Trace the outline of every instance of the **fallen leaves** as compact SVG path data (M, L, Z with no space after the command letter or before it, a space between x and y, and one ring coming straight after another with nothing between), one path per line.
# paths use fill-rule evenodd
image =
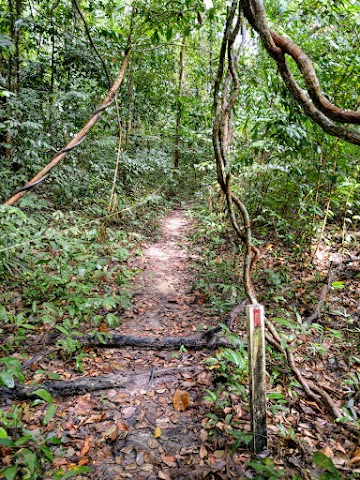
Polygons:
M190 406L190 397L188 392L177 389L174 394L173 399L173 404L175 411L185 411L188 406Z
M135 414L136 410L136 406L131 406L127 407L122 410L122 414L124 419L128 419L132 417Z
M80 458L85 456L89 451L90 449L90 445L89 440L87 437L84 441L83 445L79 454L79 456Z
M350 467L351 466L360 463L360 449L357 449L349 462Z
M114 441L117 439L118 435L118 427L114 424L113 424L104 432L103 437L104 440L110 440Z
M175 456L169 455L164 455L162 456L161 457L161 461L166 465L169 467L176 467L177 464Z
M160 437L162 432L160 428L158 427L156 427L154 431L154 438L158 438Z

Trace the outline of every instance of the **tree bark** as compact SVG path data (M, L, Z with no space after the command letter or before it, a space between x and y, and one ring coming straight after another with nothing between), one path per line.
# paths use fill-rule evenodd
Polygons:
M179 168L180 151L180 134L182 111L182 105L181 100L183 87L184 77L184 65L185 43L185 36L183 40L179 58L179 82L178 86L177 107L175 139L174 164L174 168L177 169Z
M112 335L105 337L101 340L95 337L88 337L80 338L81 344L88 346L100 348L117 348L127 346L142 348L147 348L152 350L175 349L182 347L193 349L214 348L223 347L232 347L233 345L224 338L206 335L207 331L203 336L179 337L140 337L129 335Z
M183 371L192 371L198 369L198 365L190 367L174 368L155 370L150 372L134 373L126 373L126 372L96 377L90 377L77 379L70 381L63 381L59 380L53 381L48 381L36 386L29 386L17 385L11 389L3 387L0 390L2 397L21 399L27 400L39 398L35 392L40 389L46 389L52 396L61 397L77 395L82 395L88 392L110 389L114 388L128 391L134 389L142 388L144 383L148 384L149 389L152 383L156 384L158 379L163 381L165 377L177 375Z

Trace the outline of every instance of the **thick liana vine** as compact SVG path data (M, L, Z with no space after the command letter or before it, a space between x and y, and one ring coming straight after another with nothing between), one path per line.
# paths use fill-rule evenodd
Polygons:
M325 101L311 63L307 56L289 40L284 39L268 29L266 15L261 2L257 1L252 2L233 0L228 14L220 51L218 70L214 90L214 102L213 145L216 162L218 182L226 198L229 218L238 238L244 245L244 255L243 278L245 294L251 304L258 304L252 281L252 274L260 253L252 241L251 220L245 204L231 189L232 178L229 157L229 149L233 135L233 108L239 92L239 77L237 71L237 64L245 42L245 18L260 35L265 47L278 64L280 72L290 91L303 107L306 113L324 128L329 133L334 134L353 143L357 143L358 134L334 124L331 119L343 122L352 120L353 123L359 123L359 112L345 111ZM319 403L323 403L336 419L343 417L343 412L323 389L305 380L295 362L293 352L278 332L273 323L267 317L266 322L266 339L268 343L282 353L290 368L309 398ZM299 87L293 77L285 61L284 53L293 56L307 81L310 98ZM358 430L351 425L345 425L349 430L358 435ZM239 43L238 52L234 53L234 43ZM236 41L241 32L241 41Z

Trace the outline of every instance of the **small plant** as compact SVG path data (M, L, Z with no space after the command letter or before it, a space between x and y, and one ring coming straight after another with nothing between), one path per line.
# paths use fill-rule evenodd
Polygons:
M314 452L312 459L313 463L314 463L323 469L325 471L321 475L318 480L342 480L343 478L342 476L335 466L331 459L325 455L321 452Z
M284 470L280 469L280 470L276 469L274 462L271 458L266 458L264 459L260 459L252 460L246 464L251 467L256 473L254 477L253 476L254 480L277 480L284 477Z
M0 363L2 363L6 366L0 371L0 385L9 388L14 388L15 384L15 377L21 382L25 382L25 376L21 370L21 363L17 359L10 357L5 357L0 359Z
M53 445L57 445L61 444L61 440L53 436L46 436L41 428L35 433L27 429L22 420L23 407L15 405L8 410L0 409L0 446L3 453L3 460L4 468L0 469L0 474L7 480L12 480L19 478L30 480L40 479L42 470L45 465L52 462L54 458L50 448ZM46 402L48 406L43 418L43 426L47 425L55 413L56 407L53 401L51 394L44 389L38 389L34 393L38 398L31 403L32 407ZM4 362L5 359L1 359L9 371L21 381L25 381L23 375L18 374L19 362ZM13 376L5 377L6 385L11 387L13 383ZM1 378L4 382L4 374Z

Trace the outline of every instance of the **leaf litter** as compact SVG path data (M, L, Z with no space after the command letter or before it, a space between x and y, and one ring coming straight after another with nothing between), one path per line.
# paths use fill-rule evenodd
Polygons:
M125 391L115 388L64 399L55 399L57 411L43 431L62 439L62 445L54 448L55 459L43 480L51 479L58 467L65 472L75 466L89 465L93 471L75 478L108 479L209 479L257 478L247 464L252 457L245 446L232 453L232 437L228 435L229 424L220 418L215 425L211 420L213 405L204 402L205 389L214 389L212 372L206 369L203 362L210 354L202 351L147 351L134 348L90 350L89 357L84 359L84 373L80 375L67 366L63 367L55 360L45 360L35 367L57 372L64 380L103 375L110 372L132 373L139 376L139 381ZM201 255L195 255L185 237L192 225L181 210L169 214L162 222L160 239L145 249L144 254L130 260L139 271L133 290L133 307L125 312L120 325L110 333L157 336L176 335L189 335L201 328L215 326L224 319L214 314L204 294L192 289L194 275L190 265L197 257L201 262ZM360 451L353 439L348 438L340 426L329 420L324 409L305 397L304 392L295 389L296 395L290 400L290 411L268 412L270 447L274 453L275 464L292 472L304 474L301 478L316 478L317 468L311 462L312 452L319 451L338 468L351 473L354 479L360 466ZM302 365L303 373L321 372L321 386L331 391L331 397L342 399L342 393L334 386L335 376L315 360ZM249 431L248 407L234 397L231 406L224 407L224 417L230 414L244 432ZM39 430L45 409L39 406L29 410L24 402L24 420L32 431ZM153 370L175 368L178 372L162 377L152 377ZM281 425L292 428L295 436L279 435ZM304 350L311 339L303 336ZM274 391L283 394L280 381ZM243 331L244 325L236 323L236 331ZM187 371L183 367L195 367L194 371ZM353 283L349 281L349 288L353 290ZM100 323L100 330L106 327Z

